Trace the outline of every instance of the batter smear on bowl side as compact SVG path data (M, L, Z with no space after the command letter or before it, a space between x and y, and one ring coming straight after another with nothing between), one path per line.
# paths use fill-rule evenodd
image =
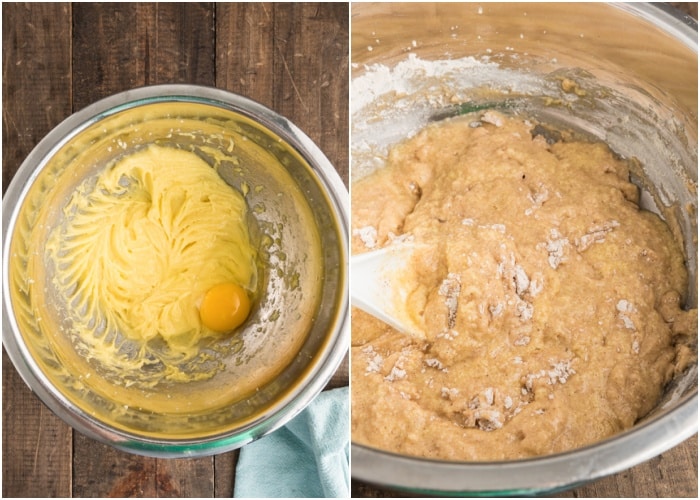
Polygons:
M410 239L429 248L415 252L404 280L410 288L409 305L414 319L425 331L426 341L404 335L357 309L352 312L352 439L356 443L408 455L455 460L499 460L543 455L576 448L605 438L630 427L656 405L666 384L696 358L697 309L686 311L682 308L688 281L682 250L665 223L654 213L639 208L639 188L630 182L629 164L615 156L605 144L575 141L548 142L528 121L487 110L478 121L465 117L434 124L390 150L387 165L352 185L352 252L361 253L391 244L394 239Z

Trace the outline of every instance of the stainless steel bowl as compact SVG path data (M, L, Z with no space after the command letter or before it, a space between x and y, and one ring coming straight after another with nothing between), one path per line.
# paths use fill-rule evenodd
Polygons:
M28 156L13 179L3 200L3 344L22 378L49 408L79 432L124 450L146 455L166 457L209 455L237 448L283 425L304 408L326 385L347 352L348 332L347 290L347 191L331 163L303 132L283 117L246 98L217 89L190 85L164 85L135 89L106 98L69 117L48 134ZM126 156L151 144L188 149L210 163L228 184L245 194L261 251L266 257L258 298L241 332L202 347L203 358L194 370L208 370L204 379L181 382L163 379L158 372L149 374L148 383L141 383L141 374L110 370L79 352L64 321L68 304L54 293L43 251L50 229L64 217L61 207L83 179L90 178L115 159ZM210 153L221 155L215 162Z
M643 206L660 213L683 240L690 276L687 305L697 308L697 22L650 4L554 3L489 3L456 3L354 4L352 9L351 170L354 180L381 166L388 146L423 127L433 115L457 103L473 100L504 101L515 98L527 113L547 123L559 124L608 143L620 155L639 158L645 172L636 180L643 190ZM631 429L604 441L562 454L502 462L447 462L398 455L352 443L352 474L356 479L390 488L428 494L509 495L542 493L568 488L632 467L667 450L698 432L697 364L673 381L659 405ZM415 60L446 61L440 71L420 66Z

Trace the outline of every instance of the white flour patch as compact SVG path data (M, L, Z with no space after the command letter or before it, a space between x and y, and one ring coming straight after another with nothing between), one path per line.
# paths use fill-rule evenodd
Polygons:
M384 165L389 146L411 137L428 123L431 115L449 106L474 100L475 90L487 88L490 93L501 92L505 99L513 94L524 95L542 95L557 87L555 82L544 81L534 74L503 68L489 56L453 58L447 53L442 60L423 60L414 53L408 53L406 58L392 67L383 64L353 65L354 77L350 83L352 181L359 179Z
M630 315L636 312L636 309L633 304L626 300L623 299L618 301L616 305L616 309L618 312L618 317L623 323L626 329L636 330L636 326L630 317Z
M372 226L367 226L353 230L353 236L358 236L362 241L367 249L375 249L377 242L377 229Z

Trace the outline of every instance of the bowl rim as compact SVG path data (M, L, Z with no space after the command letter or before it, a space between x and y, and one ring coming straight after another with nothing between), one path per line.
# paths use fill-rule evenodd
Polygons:
M561 453L517 460L484 462L448 461L397 454L351 442L351 472L354 479L395 490L432 495L526 495L550 493L575 487L630 468L654 457L674 447L698 432L698 387L681 397L681 402L672 410L649 418L624 431L599 442ZM656 3L612 3L608 4L654 25L697 54L698 50L698 21L669 5ZM697 376L697 364L689 369Z
M523 494L551 493L579 485L622 471L654 457L679 444L697 432L698 390L683 397L684 401L671 412L656 416L630 429L599 442L557 454L507 461L470 462L444 461L396 454L352 443L352 473L354 478L370 483L401 490L434 494L449 492L497 493L509 496Z
M43 137L26 157L9 183L2 202L3 256L2 305L3 345L12 363L24 382L51 411L76 430L85 435L121 450L142 455L163 458L206 456L230 451L268 434L284 425L300 412L322 391L344 359L349 345L349 313L347 285L349 274L348 252L349 200L348 192L338 172L318 146L297 126L285 117L256 101L232 92L213 87L193 84L160 84L139 87L116 93L95 102L68 116ZM117 113L144 105L173 102L195 103L217 107L242 115L275 134L304 159L324 192L332 211L332 217L337 223L340 263L339 308L328 328L329 335L323 343L323 349L302 373L302 378L284 391L266 407L246 421L242 427L199 438L154 438L123 430L99 421L76 406L57 389L32 359L14 316L10 292L9 275L10 247L20 208L30 188L51 157L69 141L90 126Z

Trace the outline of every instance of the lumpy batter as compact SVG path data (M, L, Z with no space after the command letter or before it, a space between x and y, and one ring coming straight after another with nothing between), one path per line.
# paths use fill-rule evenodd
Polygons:
M426 339L403 335L358 309L352 311L352 437L355 442L403 454L445 459L474 460L510 459L553 453L586 445L628 428L655 406L666 383L694 359L698 310L684 311L681 307L688 280L683 255L667 226L657 215L640 209L638 188L629 181L628 163L615 157L605 145L572 141L548 142L529 122L488 111L478 120L458 119L433 125L391 150L386 167L354 183L352 191L353 253L360 253L406 239L428 246L414 254L406 279L412 283L409 305Z
M234 284L253 296L257 280L256 255L246 220L246 205L243 196L224 182L213 168L194 153L169 147L152 145L116 162L96 177L83 181L64 208L64 222L52 231L47 246L47 255L54 268L54 284L58 293L71 307L71 330L78 343L87 347L86 356L98 359L102 367L113 367L118 374L143 370L144 379L150 365L165 366L165 379L184 380L197 376L180 368L180 364L197 356L202 338L217 336L222 333L211 329L200 319L199 306L207 291L223 283Z

